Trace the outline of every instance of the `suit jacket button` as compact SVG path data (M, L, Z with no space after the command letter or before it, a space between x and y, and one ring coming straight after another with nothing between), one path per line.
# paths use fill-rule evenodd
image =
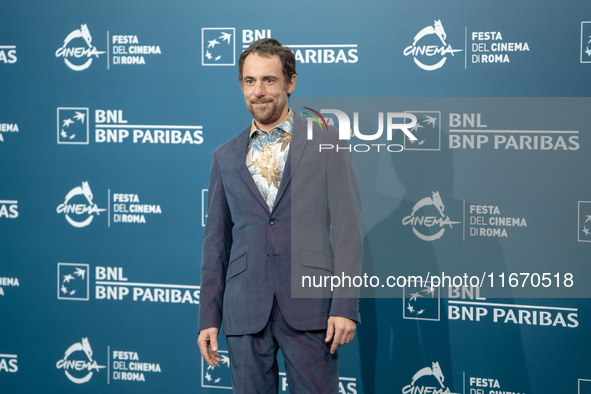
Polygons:
M269 223L272 225L276 223L276 219L273 217L272 216L269 220Z

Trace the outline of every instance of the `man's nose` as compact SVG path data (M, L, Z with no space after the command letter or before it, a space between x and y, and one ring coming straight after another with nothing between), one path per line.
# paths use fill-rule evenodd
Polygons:
M265 95L266 91L262 81L258 81L255 83L254 92L255 96L260 97Z

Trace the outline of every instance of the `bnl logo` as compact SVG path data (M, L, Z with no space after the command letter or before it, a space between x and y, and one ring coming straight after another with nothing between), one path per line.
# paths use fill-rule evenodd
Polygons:
M207 66L235 66L235 28L202 28L202 65Z
M242 31L242 39L243 49L247 48L251 44L255 41L265 38L271 38L271 29L254 30L250 30L246 29Z
M202 65L207 66L234 66L236 63L236 29L233 27L228 27L224 28L202 28ZM255 41L264 38L271 38L271 29L254 30L244 29L242 32L242 49L246 48Z
M201 386L203 387L221 389L227 389L231 390L232 386L229 355L227 350L218 350L221 360L219 366L211 366L204 362L203 357L201 360Z
M57 112L57 144L89 144L89 124L88 120L89 109L87 108L58 107Z
M431 287L431 283L424 283L424 287L417 287L417 281L413 284L410 283L403 288L403 295L402 299L403 303L403 319L440 321L440 291L439 287Z
M57 289L58 299L63 300L68 300L89 301L89 279L88 275L89 269L89 264L69 263L58 263L57 278Z

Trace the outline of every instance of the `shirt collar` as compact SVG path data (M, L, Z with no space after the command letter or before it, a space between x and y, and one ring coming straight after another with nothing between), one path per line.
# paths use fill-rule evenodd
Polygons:
M288 113L285 119L272 130L279 129L286 133L291 134L293 126L294 115L292 110L288 108ZM257 127L255 121L253 119L249 136L249 140L254 135L256 131L260 131L262 133L267 133Z

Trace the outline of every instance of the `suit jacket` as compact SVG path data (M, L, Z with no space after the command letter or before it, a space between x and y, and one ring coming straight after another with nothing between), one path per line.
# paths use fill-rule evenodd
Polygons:
M357 177L351 153L347 150L319 149L320 144L329 144L336 147L339 143L337 130L314 128L313 140L307 140L306 124L302 118L295 115L289 153L272 211L270 213L245 163L250 126L237 136L216 149L213 153L208 193L208 213L204 236L201 276L199 331L211 327L219 328L223 319L225 335L240 335L257 333L263 329L268 321L275 296L286 322L296 330L311 330L326 329L328 317L332 315L346 317L360 323L358 292L356 288L339 288L331 292L329 280L327 287L302 286L302 276L313 278L334 275L360 275L363 252L360 195ZM347 145L341 140L340 146Z

